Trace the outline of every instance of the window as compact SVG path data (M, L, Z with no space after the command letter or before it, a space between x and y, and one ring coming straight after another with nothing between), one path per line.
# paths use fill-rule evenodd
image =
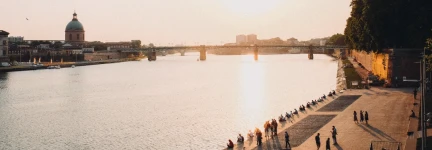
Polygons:
M69 40L72 40L72 34L69 35Z
M78 33L77 36L77 40L80 40L79 35Z

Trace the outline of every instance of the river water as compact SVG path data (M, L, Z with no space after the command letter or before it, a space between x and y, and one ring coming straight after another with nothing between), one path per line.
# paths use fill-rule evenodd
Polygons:
M224 149L229 138L235 141L238 133L246 134L248 130L258 127L262 129L264 121L293 109L335 88L336 80L337 62L324 55L315 55L315 60L308 60L306 54L268 55L261 55L256 63L251 55L235 56L222 56L208 55L207 61L197 62L198 53L187 53L187 56L172 55L161 57L155 62L142 61L58 69L59 70L42 70L4 73L0 75L0 149L148 149Z

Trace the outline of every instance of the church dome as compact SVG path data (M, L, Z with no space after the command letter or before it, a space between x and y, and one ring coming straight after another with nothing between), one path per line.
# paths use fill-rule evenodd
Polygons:
M68 31L84 31L83 25L79 22L77 18L77 14L75 13L74 12L72 21L70 21L67 25L65 30Z

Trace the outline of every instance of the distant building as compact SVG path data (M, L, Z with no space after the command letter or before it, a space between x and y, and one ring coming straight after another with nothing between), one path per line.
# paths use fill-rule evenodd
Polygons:
M74 12L72 21L69 22L66 27L65 32L65 40L67 43L71 43L80 44L84 43L85 39L85 33L83 25L79 22L77 18L77 14Z
M85 53L93 53L94 52L94 48L82 48L82 51Z
M249 34L248 36L247 34L247 43L250 44L256 44L257 40L258 42L257 35L253 34Z
M63 44L66 42L63 40L22 40L28 44L32 44L34 42L51 42L49 43L53 44L57 42L59 42Z
M238 45L242 44L247 43L247 39L246 35L237 35L236 38L236 44Z
M40 44L36 47L39 49L44 49L45 50L50 49L50 44Z
M326 44L326 40L320 40L320 46L325 46Z
M0 57L6 57L8 56L8 37L9 33L5 31L1 30L0 31ZM4 59L0 58L0 61L4 61L2 60Z
M14 43L20 42L24 42L24 37L20 36L10 36L12 37L8 37L8 41Z
M287 44L290 45L298 45L299 43L298 39L291 37L293 38L287 39Z
M132 42L127 41L125 42L107 42L103 44L107 46L109 50L124 49L128 49L132 48Z

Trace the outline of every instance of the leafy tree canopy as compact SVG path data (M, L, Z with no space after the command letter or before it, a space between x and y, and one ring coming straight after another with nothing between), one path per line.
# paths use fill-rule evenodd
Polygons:
M329 45L333 45L344 46L346 45L345 40L345 35L337 33L337 34L332 35L326 44Z
M348 19L344 33L346 35L345 40L350 48L358 50L363 50L369 52L380 52L384 49L389 48L419 48L424 47L424 42L431 34L430 30L432 27L432 0L352 0L351 5L352 8L351 15Z

